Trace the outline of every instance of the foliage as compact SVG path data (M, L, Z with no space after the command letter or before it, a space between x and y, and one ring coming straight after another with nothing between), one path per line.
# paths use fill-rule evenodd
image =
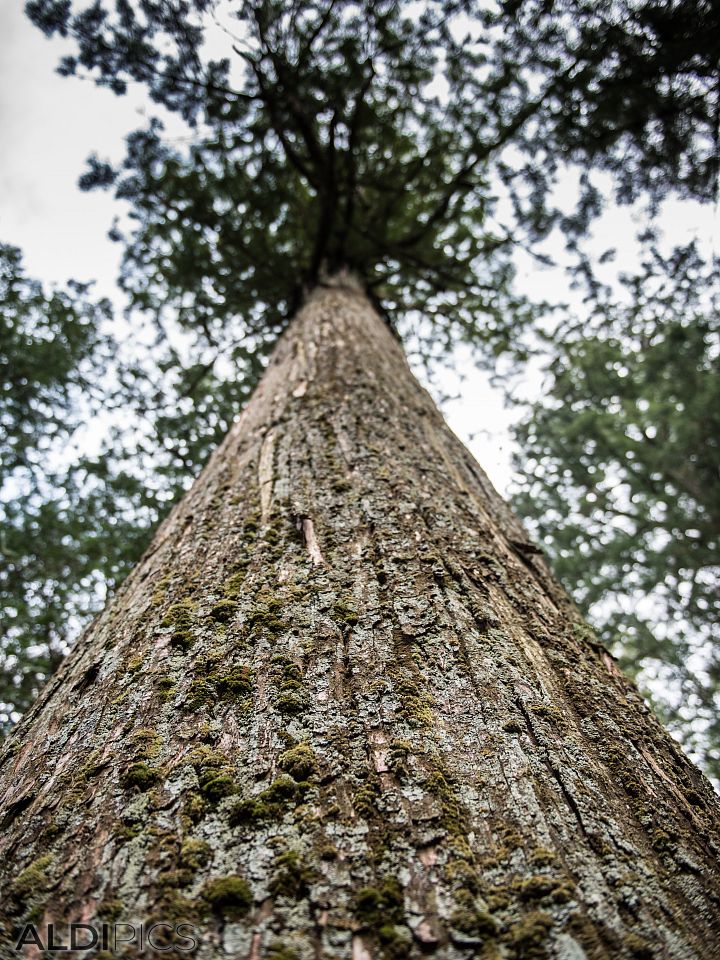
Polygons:
M625 199L644 189L659 196L673 183L701 196L716 173L715 115L717 66L712 38L718 11L699 1L694 12L654 2L509 2L495 10L472 0L427 0L423 4L305 0L222 3L200 0L94 2L75 11L69 0L30 0L27 13L47 33L72 37L78 49L61 61L61 73L89 75L121 95L132 81L146 86L152 99L196 130L195 141L186 152L166 141L160 119L130 137L122 171L93 157L83 186L115 186L132 208L123 279L137 306L157 314L176 311L181 323L213 339L223 330L258 337L268 347L323 270L354 269L400 327L415 309L432 321L430 340L460 336L504 350L533 312L512 290L512 247L543 237L558 222L569 236L582 232L600 197L586 174L582 201L572 218L552 209L551 192L559 164L567 159L616 169ZM503 227L495 217L500 180L513 199L515 218ZM219 47L226 56L213 59L205 50Z
M0 387L3 399L0 421L0 505L2 565L0 572L0 601L2 605L0 722L8 722L10 711L24 708L37 690L38 684L61 657L72 620L84 611L73 598L82 580L86 592L93 590L92 574L106 545L96 526L103 512L99 503L82 518L77 517L76 506L83 499L78 462L69 468L58 455L60 448L67 449L80 424L95 412L100 391L98 385L111 358L110 342L102 328L110 313L107 302L91 302L88 287L70 282L66 290L48 293L24 274L19 250L0 244ZM109 571L115 560L111 549L102 563Z
M551 101L543 104L552 119L525 132L523 145L530 161L539 169L525 174L537 190L549 173L569 157L587 170L593 166L613 172L619 199L626 202L643 195L656 202L671 190L705 201L711 196L718 177L718 132L716 123L718 63L713 37L720 25L720 11L715 4L700 0L680 3L664 0L599 0L562 0L558 2L507 0L502 6L503 39L496 41L503 51L504 63L510 68L520 49L535 72L557 76L560 69L565 68ZM585 178L583 200L574 217L561 219L564 230L583 229L588 215L601 200L589 177Z
M691 244L664 257L654 248L638 274L624 276L624 296L619 299L603 285L591 284L588 295L589 320L565 322L547 342L551 355L542 401L536 402L516 432L523 452L517 463L525 474L515 504L533 526L552 557L554 568L598 626L604 638L647 683L656 675L671 687L670 703L664 703L666 720L701 757L706 768L720 775L720 691L720 597L717 590L720 563L720 382L716 373L720 347L719 292L715 265L708 267Z
M0 323L1 344L0 369L3 397L0 449L3 484L14 471L21 469L34 476L41 472L48 439L51 434L70 433L73 427L72 412L80 393L91 394L96 390L93 362L98 354L108 347L99 327L109 314L109 303L90 304L85 297L89 287L70 282L67 291L46 295L40 285L24 275L20 250L0 243L0 295L3 307Z

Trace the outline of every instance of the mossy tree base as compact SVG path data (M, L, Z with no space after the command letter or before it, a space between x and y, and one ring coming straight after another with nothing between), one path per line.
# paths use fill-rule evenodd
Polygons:
M202 933L196 957L291 960L399 958L662 958L706 960L719 955L720 889L717 800L706 782L657 723L610 657L581 623L520 526L412 376L397 342L352 281L317 288L284 337L250 405L107 610L87 632L3 750L0 896L7 939L27 918L62 923L103 919L188 921Z

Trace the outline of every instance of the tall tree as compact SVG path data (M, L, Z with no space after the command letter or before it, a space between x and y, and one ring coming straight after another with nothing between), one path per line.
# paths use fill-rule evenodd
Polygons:
M519 4L489 14L471 4L317 3L240 5L233 44L242 69L201 56L215 4L118 0L112 12L99 2L74 13L68 0L36 0L28 9L44 30L72 35L79 45L62 70L87 70L120 93L128 81L146 83L156 101L198 126L198 140L185 155L164 142L158 122L132 137L122 172L93 160L86 185L114 182L132 209L123 281L135 304L161 324L174 310L181 328L218 348L251 335L262 352L285 330L253 401L105 613L82 639L3 752L3 907L11 933L26 921L187 920L198 929L200 956L300 957L499 956L703 957L718 938L717 800L575 613L519 526L413 380L387 319L406 326L420 309L430 322L430 339L468 335L503 351L530 312L513 294L510 248L521 240L543 237L557 219L550 196L556 152L612 168L621 152L635 160L633 186L661 193L677 166L657 143L682 130L682 183L691 192L713 179L715 115L696 89L713 89L711 53L684 50L667 60L668 33L630 3L606 5L608 57L598 56L591 5ZM654 87L663 121L649 150L637 112ZM512 230L493 221L496 173L516 203ZM636 64L658 80L628 96L622 65L633 50ZM587 177L580 214L563 225L576 238L598 205Z
M348 263L362 275L373 298L428 361L460 338L482 347L486 362L517 344L520 333L539 311L513 290L513 250L532 248L558 226L574 246L602 205L592 168L611 170L623 201L647 195L656 203L670 188L705 199L717 175L717 9L706 2L520 2L489 9L483 4L445 0L418 7L395 2L216 3L209 0L74 4L69 0L30 0L27 13L47 33L72 38L77 48L62 60L61 73L89 76L121 95L129 84L143 84L160 107L184 118L191 134L187 151L165 138L159 119L133 136L121 171L93 157L83 186L115 186L119 197L131 205L122 278L136 315L148 317L158 330L154 362L140 372L146 387L133 400L143 435L131 443L133 455L116 452L124 488L125 518L136 516L143 531L181 491L237 413L275 339L323 267ZM554 207L553 189L559 171L569 162L580 165L580 197L572 216ZM214 60L207 50L228 54Z
M26 919L55 924L56 942L63 942L70 922L166 923L151 935L158 947L185 946L173 927L190 923L198 957L495 957L707 958L718 954L718 800L575 613L517 522L409 372L400 347L357 283L343 276L316 289L281 340L256 394L189 494L174 510L112 604L78 644L19 727L2 755L2 911L7 937L21 936Z

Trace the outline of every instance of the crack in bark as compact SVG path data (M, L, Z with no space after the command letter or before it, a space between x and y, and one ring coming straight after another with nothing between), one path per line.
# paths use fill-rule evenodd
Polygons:
M272 500L275 437L272 431L268 431L262 443L258 464L258 485L260 493L261 517L261 522L265 523L269 516Z
M325 563L315 532L313 521L310 516L296 516L296 528L300 532L312 564L316 567Z
M544 764L557 784L568 807L572 812L585 838L589 836L576 800L565 785L559 772L547 757L545 750L540 744L534 731L531 717L521 698L517 698L515 702L524 717L530 738L537 748L537 754Z

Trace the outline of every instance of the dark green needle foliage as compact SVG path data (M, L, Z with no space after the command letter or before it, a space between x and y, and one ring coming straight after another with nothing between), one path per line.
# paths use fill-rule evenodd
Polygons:
M82 182L87 187L116 183L118 196L133 204L122 280L137 306L155 313L171 310L181 324L218 339L229 329L236 336L254 336L267 349L322 272L353 268L397 322L412 307L433 318L438 333L451 327L474 336L507 339L513 318L527 313L510 295L509 239L486 229L488 159L504 132L505 116L491 114L479 125L477 111L468 111L468 72L483 61L483 43L469 44L463 53L451 36L445 20L462 5L431 5L417 21L398 3L240 4L229 21L238 39L224 37L231 62L202 59L203 26L212 31L215 6L200 4L119 5L115 12L70 15L64 7L63 28L78 38L80 55L62 68L75 71L81 64L119 91L126 79L146 82L154 99L180 115L197 130L195 142L184 152L166 142L159 119L131 137L125 167L115 172L95 158ZM459 61L442 71L458 93L443 104L427 88L441 68L438 52L446 47ZM37 21L48 4L28 8Z
M717 10L708 4L545 2L506 3L495 9L472 0L275 2L223 3L206 0L113 0L74 4L66 0L30 0L27 13L46 33L74 37L77 52L62 59L61 73L88 75L121 95L130 83L143 84L155 102L182 117L197 135L186 151L165 140L160 119L131 137L124 167L116 171L95 157L82 181L85 187L116 185L117 195L132 204L123 279L137 306L158 313L177 310L181 323L214 337L222 329L270 343L323 270L354 269L400 328L419 311L432 323L427 339L435 343L459 337L505 349L530 311L511 291L511 248L541 238L559 222L569 237L581 233L600 200L586 172L582 200L573 216L561 217L549 199L558 165L567 160L614 169L625 199L647 189L657 198L672 184L696 196L706 191L716 174ZM495 207L503 191L512 197L515 213L500 224Z
M517 465L526 478L515 504L533 525L553 560L555 569L599 627L603 639L620 653L627 667L670 683L664 705L666 718L715 776L720 776L720 593L720 376L720 294L716 265L708 266L691 246L677 249L669 258L651 250L640 274L624 277L624 297L617 299L601 285L589 287L590 320L561 325L548 345L552 356L543 396L517 431L522 453Z
M556 165L570 158L588 169L593 166L612 171L619 199L627 201L642 195L658 200L671 190L707 201L717 183L718 167L717 85L720 72L720 58L716 41L720 24L720 8L711 0L598 0L570 0L531 2L510 0L502 5L503 38L496 40L509 67L521 49L537 73L557 76L555 94L543 107L552 116L547 126L542 121L523 133L526 150L540 168L527 176L539 184ZM577 214L591 212L597 199L590 179L586 179L584 201ZM570 228L573 217L562 225ZM583 224L582 215L574 223Z

